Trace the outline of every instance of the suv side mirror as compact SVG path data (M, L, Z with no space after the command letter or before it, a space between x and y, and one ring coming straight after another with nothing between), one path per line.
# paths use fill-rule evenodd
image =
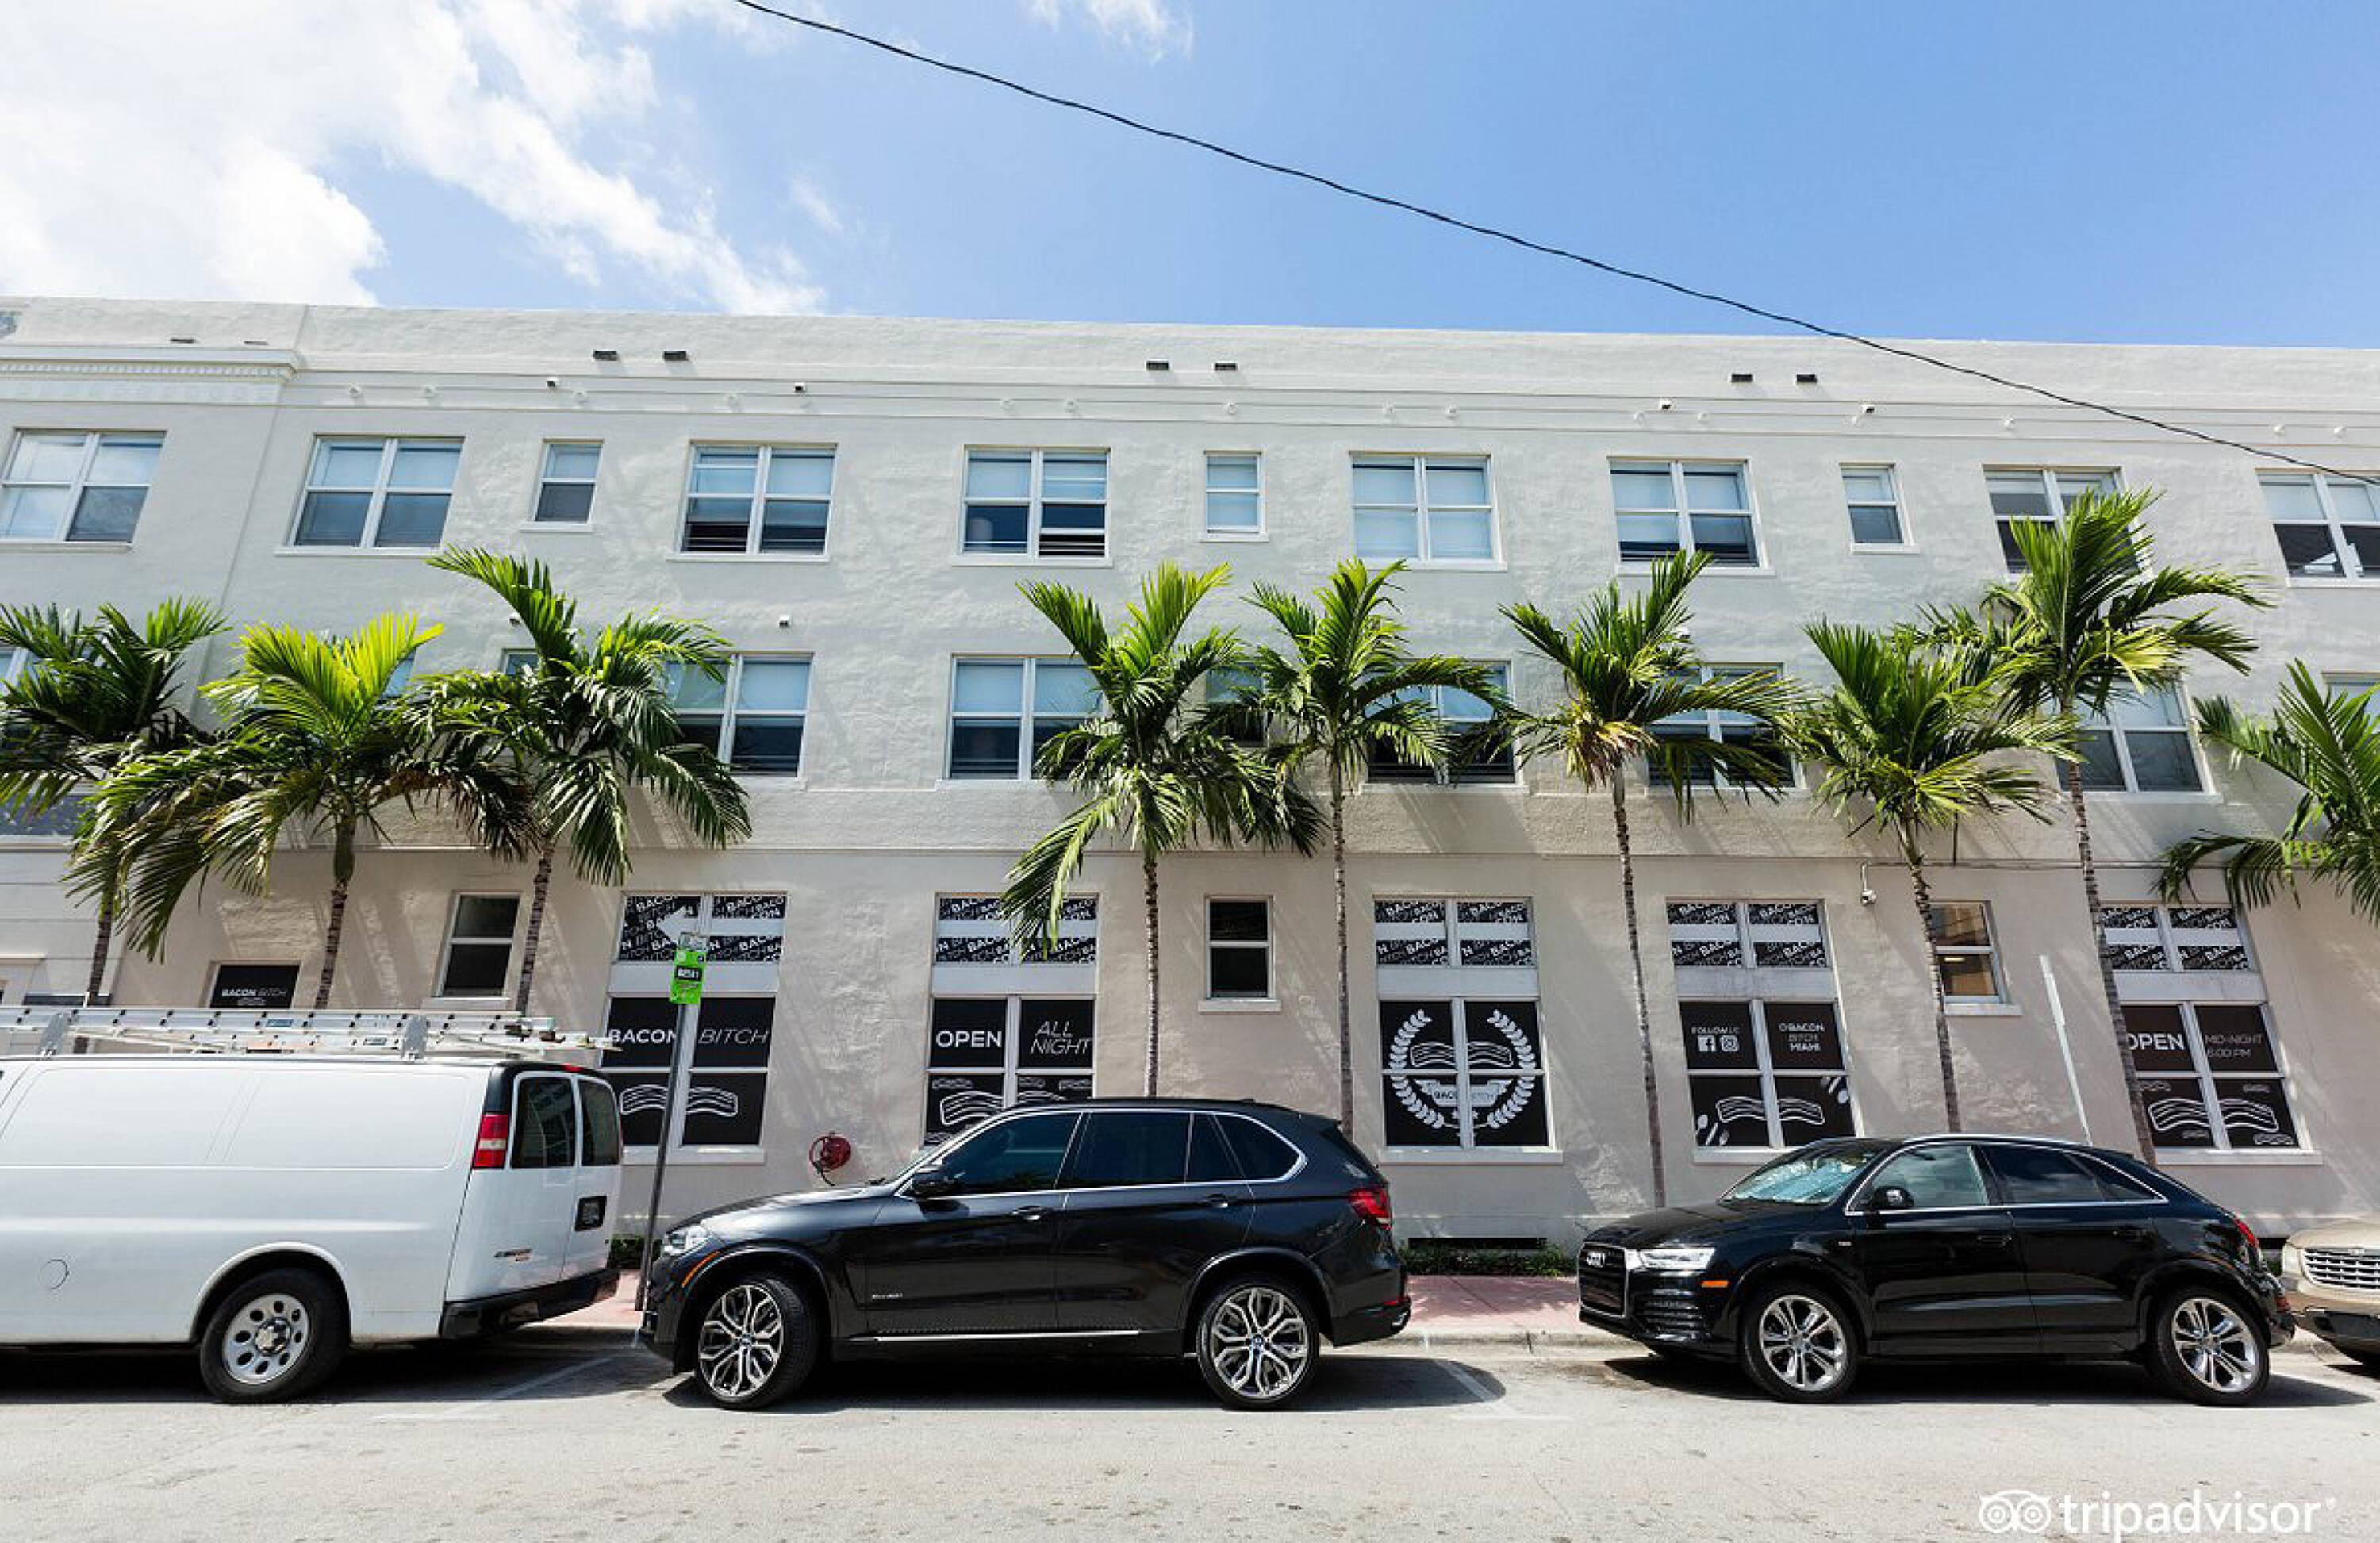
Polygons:
M1874 1191L1868 1198L1868 1209L1872 1211L1886 1211L1907 1210L1913 1209L1913 1200L1909 1191L1900 1185L1884 1185Z
M913 1173L904 1187L907 1196L913 1199L925 1200L939 1198L952 1195L957 1188L956 1181L938 1165L927 1165Z

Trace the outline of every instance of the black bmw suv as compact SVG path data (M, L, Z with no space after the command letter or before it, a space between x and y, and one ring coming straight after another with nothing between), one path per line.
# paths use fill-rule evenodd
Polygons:
M667 1234L660 1249L643 1319L647 1341L722 1406L758 1408L795 1391L824 1354L851 1356L978 1350L1195 1355L1209 1389L1226 1404L1259 1409L1284 1404L1308 1381L1323 1338L1342 1346L1397 1334L1411 1312L1384 1178L1328 1118L1252 1102L1105 1099L1003 1112L920 1156L897 1176L852 1188L769 1197L695 1216Z
M1847 1391L1864 1357L2136 1356L2170 1392L2204 1403L2239 1404L2257 1397L2268 1377L2269 1350L2289 1338L2294 1323L2247 1224L2169 1177L2118 1152L2035 1138L1955 1136L1817 1142L1766 1164L1711 1204L1643 1213L1588 1232L1579 1257L1580 1318L1667 1354L1733 1358L1764 1391L1789 1402L1824 1402Z

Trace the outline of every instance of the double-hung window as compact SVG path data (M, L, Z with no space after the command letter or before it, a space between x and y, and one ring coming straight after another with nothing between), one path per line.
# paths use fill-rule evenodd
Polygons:
M1907 546L1909 542L1893 466L1880 465L1846 465L1840 468L1854 547L1869 549L1896 549Z
M2085 790L2126 792L2197 792L2203 788L2181 695L2177 688L2168 686L2123 696L2111 702L2108 712L2085 720L2080 742L2082 780Z
M455 897L441 965L438 994L443 997L501 998L509 976L521 901L516 894L463 894Z
M1675 742L1719 742L1761 750L1778 770L1767 784L1750 783L1740 775L1731 776L1708 757L1695 757L1687 767L1687 781L1695 786L1730 788L1750 785L1784 785L1795 782L1797 772L1774 727L1749 714L1731 711L1710 710L1665 718L1652 725L1656 739ZM1701 681L1720 681L1776 674L1777 665L1715 665L1695 666L1695 674ZM1670 770L1659 758L1647 757L1647 779L1653 787L1670 785Z
M1208 899L1208 963L1207 998L1215 1001L1264 1001L1272 997L1270 910L1269 899Z
M535 524L584 525L589 520L601 453L600 442L549 442L544 447L543 461L533 516Z
M2090 492L2112 493L2119 490L2117 475L2113 469L2066 469L2038 467L1985 468L1986 490L2007 569L2012 573L2024 571L2026 565L2013 531L2021 524L2049 525L2059 519L2077 499Z
M1946 999L1951 1003L2002 1004L2007 999L1987 902L1949 901L1934 903L1931 908L1931 946Z
M2380 579L2380 479L2272 472L2259 478L2287 569L2293 577L2314 579Z
M740 655L732 660L723 679L714 679L700 672L673 666L670 673L671 702L681 740L712 749L735 771L755 774L793 776L800 772L811 661L805 658Z
M1402 455L1357 456L1353 467L1355 555L1368 562L1403 560L1421 565L1491 565L1499 556L1487 458L1483 457Z
M433 548L442 542L459 462L461 441L336 437L317 440L293 542L299 547Z
M2293 1149L2305 1145L2267 1007L2259 966L2238 913L2224 905L2116 905L2099 912L2103 955L2116 980L2145 1114L2159 1149L2215 1151Z
M1666 906L1696 1148L1786 1148L1816 1139L1852 1136L1858 1131L1821 904L1814 901L1671 901Z
M1210 453L1206 456L1205 534L1210 539L1257 539L1265 535L1260 479L1261 459L1257 454Z
M681 551L690 553L756 553L787 555L823 555L826 548L834 460L832 448L772 446L696 445L690 466Z
M1403 759L1390 747L1375 743L1369 757L1369 776L1381 781L1437 782L1453 784L1511 784L1517 780L1516 761L1508 743L1491 742L1487 734L1495 718L1492 704L1476 694L1452 686L1416 687L1405 695L1430 709L1446 725L1451 756L1443 770ZM1483 665L1496 693L1509 695L1509 665L1497 663Z
M1391 1148L1472 1148L1552 1147L1530 903L1524 899L1471 900L1376 898L1373 905L1383 1095L1383 1144Z
M949 778L1021 780L1033 776L1040 749L1052 736L1088 719L1099 708L1098 691L1088 670L1076 660L1050 658L965 659L954 661L948 772Z
M82 800L79 795L70 795L37 814L24 813L14 806L0 808L0 836L29 837L61 837L71 833L79 815ZM0 647L0 695L30 663L25 650L11 647Z
M1715 566L1757 567L1761 561L1744 465L1741 463L1686 461L1614 461L1610 466L1621 563L1642 564L1687 551L1706 553Z
M162 434L66 431L27 431L18 435L0 482L0 540L128 542L132 540L162 447Z
M967 452L962 548L966 553L1057 558L1100 558L1107 553L1107 452L1094 451L978 449Z

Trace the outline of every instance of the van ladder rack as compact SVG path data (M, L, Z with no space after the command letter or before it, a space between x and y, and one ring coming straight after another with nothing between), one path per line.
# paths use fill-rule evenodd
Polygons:
M326 1054L358 1053L417 1059L432 1054L565 1060L594 1057L605 1047L598 1037L559 1032L552 1019L508 1014L115 1007L0 1008L0 1046L28 1033L39 1036L34 1052L45 1056L85 1053L94 1049L181 1052Z

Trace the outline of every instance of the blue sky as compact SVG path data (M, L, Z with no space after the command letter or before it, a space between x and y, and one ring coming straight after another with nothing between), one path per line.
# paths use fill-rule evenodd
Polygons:
M2380 170L2371 68L2380 51L2380 5L1421 3L1416 0L846 0L825 14L940 54L1420 200L1840 325L1897 335L2380 346ZM0 287L368 299L392 304L794 309L926 315L1597 330L1761 331L1751 320L1366 207L823 38L725 18L725 0L387 0L454 33L472 85L424 102L417 77L450 56L432 53L361 87L333 74L282 117L219 130L264 138L303 174L266 169L225 193L251 231L249 250L220 251L221 209L194 208L140 253L106 253L68 228L0 244ZM5 26L71 39L125 0L43 4ZM425 31L343 39L335 23L278 66L304 72L328 50L402 52ZM549 74L552 29L567 27L581 68ZM553 144L482 154L526 121ZM146 195L170 207L192 175ZM138 231L141 208L97 228Z

